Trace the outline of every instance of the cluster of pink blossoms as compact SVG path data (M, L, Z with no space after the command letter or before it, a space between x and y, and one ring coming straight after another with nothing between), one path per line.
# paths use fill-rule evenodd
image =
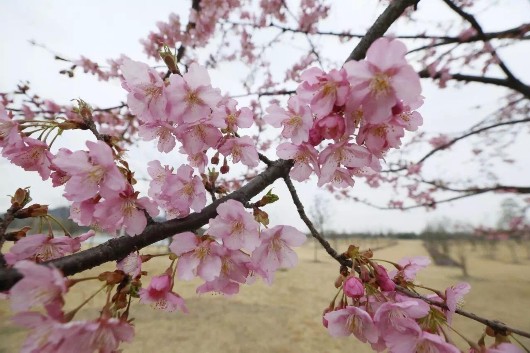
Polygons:
M11 308L14 313L13 322L30 330L29 334L21 349L21 353L45 353L70 352L91 353L95 351L110 353L117 352L118 347L121 342L132 340L134 333L132 325L123 318L117 318L107 315L104 311L98 319L82 321L71 321L72 317L75 311L66 313L63 310L64 301L63 296L68 291L69 283L58 270L44 266L38 265L30 261L19 261L14 267L25 277L11 288L9 295L11 302ZM41 305L45 310L32 311Z
M187 232L175 235L170 246L171 251L177 258L175 273L180 280L189 280L199 277L205 282L197 288L197 293L215 292L227 295L237 294L241 284L253 283L257 275L262 277L266 283L271 284L277 269L295 267L298 258L292 248L302 245L307 236L290 226L276 226L261 230L259 224L240 202L233 200L228 200L217 207L218 216L210 220L209 227L203 235L197 235L191 232ZM147 289L141 289L139 294L142 302L151 303L157 308L169 311L177 309L187 312L182 298L172 290L174 281L169 268L163 275L153 277ZM132 254L119 263L119 268L132 277L138 276L141 272L142 257Z
M289 99L287 110L275 105L268 108L264 120L276 127L283 127L282 136L291 140L278 146L277 151L278 156L285 159L295 159L295 165L291 172L293 179L300 181L306 180L313 172L319 177L319 185L330 183L337 187L346 187L354 185L353 176L371 174L381 169L379 161L390 148L399 148L405 130L414 131L422 124L422 117L416 110L423 103L419 77L405 59L406 49L401 41L382 38L374 42L368 51L365 60L347 62L342 69L326 73L317 68L308 69L301 76L303 83L297 88L297 94Z
M396 270L389 272L382 266L371 260L372 251L360 252L358 247L350 246L347 254L355 262L357 275L343 268L335 284L342 291L342 296L337 295L324 311L323 323L333 337L341 337L353 335L362 342L370 344L373 350L380 352L386 350L390 353L408 353L412 352L425 353L461 353L460 349L455 346L453 342L447 340L447 333L444 326L450 326L458 304L470 290L470 284L460 283L446 289L444 293L437 292L426 297L441 306L431 305L424 301L402 294L397 287L415 289L414 281L418 271L429 265L430 259L423 257L406 258L395 264ZM505 341L496 343L487 349L484 344L475 344L470 347L470 353L523 353L517 346Z
M235 163L240 162L252 168L258 164L258 154L253 140L249 137L236 135L237 129L251 127L254 121L253 115L248 108L236 109L236 101L222 97L219 90L212 87L206 69L194 63L183 76L173 75L166 81L162 80L156 71L144 64L127 59L122 66L122 72L124 77L123 86L129 93L127 99L130 109L142 123L139 134L145 140L158 139L158 151L168 153L175 148L177 139L182 145L180 152L186 154L191 165L204 172L208 160L206 152L210 149L217 150L226 157L231 157Z

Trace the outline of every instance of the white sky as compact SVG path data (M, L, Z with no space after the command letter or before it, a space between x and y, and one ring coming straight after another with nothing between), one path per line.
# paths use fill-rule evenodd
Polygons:
M156 21L166 21L170 12L176 12L186 19L190 1L62 1L25 0L21 1L0 1L0 25L4 34L0 44L0 92L11 91L20 80L30 80L33 92L63 104L79 97L94 105L111 106L125 99L125 92L117 81L102 83L93 77L79 74L73 80L57 73L67 65L53 59L53 55L27 42L31 39L68 58L78 58L81 54L102 63L108 58L116 58L122 53L136 60L146 60L139 41L155 28ZM330 200L328 227L340 231L419 231L430 221L446 217L463 222L494 224L500 203L507 196L497 195L483 195L448 204L440 205L434 213L418 209L405 212L393 211L380 211L349 201L337 201L316 187L316 181L297 184L301 198L309 209L317 193ZM429 132L456 132L471 125L496 107L499 91L490 87L468 86L459 90L441 90L423 80L426 103L421 110L425 123L421 130ZM52 189L50 181L42 182L36 173L28 173L0 158L0 210L8 208L8 198L3 196L12 194L17 187L32 186L33 201L53 206L66 205L61 189ZM530 20L530 3L523 0L503 0L503 8L481 13L480 18L486 31L505 29ZM337 29L352 28L360 32L373 22L378 12L369 1L351 1L333 1L338 5L347 5L346 10L333 10L327 24L338 24ZM508 184L530 185L530 164L527 152L530 148L530 141L526 138L518 142L516 154L520 163L502 170L502 181ZM465 165L465 159L455 157L451 151L429 163L428 170L432 175L442 175L450 179L456 175L478 177L477 170ZM266 209L273 224L290 224L305 230L282 184L278 182L274 186L282 200ZM530 82L530 74L527 68L529 47L525 45L501 52L512 70L526 82ZM151 143L144 143L129 151L131 165L139 175L145 174L146 162L161 157ZM211 72L213 84L224 92L242 93L232 78L241 76L237 65L229 65L223 71ZM431 16L446 16L447 12L432 0L420 2L420 12L425 14L415 26L428 28ZM356 195L384 205L389 189L371 190L359 179L355 188ZM323 41L328 55L340 63L353 47L353 42L341 47ZM55 148L66 146L72 149L81 149L83 133L69 133ZM177 166L182 159L173 155L164 155L162 161ZM273 53L271 63L281 62L287 53ZM468 150L470 145L463 141L453 152ZM469 108L481 104L483 109L477 111Z

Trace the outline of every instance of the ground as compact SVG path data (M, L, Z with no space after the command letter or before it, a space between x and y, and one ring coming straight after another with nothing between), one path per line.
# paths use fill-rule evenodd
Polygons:
M177 282L175 290L185 298L190 314L167 313L156 310L147 305L136 304L132 306L136 335L134 342L123 346L124 352L133 353L148 352L152 353L181 352L207 353L280 352L372 352L369 346L361 343L352 338L336 339L330 337L321 322L321 314L336 292L333 283L338 273L338 265L320 249L318 255L319 262L314 262L313 244L309 242L298 251L300 259L299 265L291 270L278 272L272 287L259 282L242 288L240 294L231 298L218 295L195 295L195 289L199 281ZM516 264L512 263L508 250L501 248L496 260L487 258L481 248L473 249L469 246L468 257L471 278L466 280L472 285L472 290L465 300L464 309L489 318L496 319L523 330L530 331L530 260L523 260ZM25 332L9 323L9 309L5 302L0 302L0 353L17 353L25 337ZM421 273L419 278L423 285L443 289L462 280L459 268L430 266ZM405 256L427 255L421 242L416 240L403 241L375 252L375 258L395 260ZM467 319L458 318L455 326L470 339L477 340L484 327ZM83 283L76 286L67 298L68 307L72 308L92 293L92 286ZM165 258L156 258L145 264L145 269L151 274L161 274L168 262ZM80 312L79 318L96 317L104 299L99 297ZM360 241L361 247L377 247L386 244ZM465 343L455 335L454 341L464 349ZM165 249L150 248L149 252L154 253ZM113 264L101 267L109 270L113 270ZM89 272L96 275L96 269Z

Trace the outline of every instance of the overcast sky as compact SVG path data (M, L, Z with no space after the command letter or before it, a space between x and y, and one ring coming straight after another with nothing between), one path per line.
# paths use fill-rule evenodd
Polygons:
M174 12L186 18L190 1L51 1L0 1L0 20L3 36L0 46L0 92L12 91L17 83L24 79L30 81L33 92L66 104L72 99L80 97L94 105L111 106L125 99L126 93L117 81L102 83L93 77L78 74L74 80L58 75L58 71L65 68L64 63L53 60L53 55L41 48L29 45L28 40L33 40L66 57L75 58L84 55L99 62L124 54L136 60L146 60L139 41L155 28L156 21L167 20L169 13ZM297 185L303 201L310 209L316 194L328 200L329 218L328 227L340 231L421 231L428 222L446 217L463 222L493 224L501 201L507 196L500 195L483 195L448 204L440 205L434 213L419 209L405 212L393 211L380 211L348 201L337 201L316 187L315 180ZM441 91L433 85L423 81L426 104L421 110L425 123L421 130L433 133L444 132L452 133L471 125L496 107L500 91L475 85L456 90ZM32 195L35 202L56 206L68 204L61 196L63 189L52 189L49 181L43 183L36 173L28 173L11 165L4 159L0 159L0 209L6 210L9 199L3 195L11 195L17 187L32 186ZM528 1L503 0L504 9L483 12L480 17L486 30L498 30L529 21L530 6ZM345 10L333 11L327 23L337 24L338 30L349 27L362 32L376 17L378 12L369 1L351 1L335 1L350 6ZM521 163L502 170L502 181L516 185L527 185L530 180L529 140L518 141L516 155ZM282 198L279 203L266 209L273 224L291 224L305 230L282 184L278 182L273 185ZM450 179L456 176L477 175L478 171L465 165L465 161L447 152L428 166L430 172ZM530 75L527 69L529 46L521 46L501 52L512 70L529 83ZM139 175L145 175L146 162L160 157L152 143L143 143L130 149L129 153L131 165ZM238 77L238 68L231 65L230 69L211 73L213 84L225 93L241 93L232 77ZM382 205L390 191L386 189L372 191L358 179L355 194ZM420 10L426 14L416 25L428 28L430 15L444 16L444 11L434 6L434 1L420 2ZM83 149L83 133L65 133L65 137L55 145L53 149L65 146L74 149ZM326 53L335 58L345 58L354 44L335 48L330 43ZM165 155L160 159L177 167L182 159L173 155ZM470 148L468 143L463 142L454 149L457 153ZM270 59L281 61L285 53L278 53ZM470 110L477 105L483 105L481 109ZM139 190L146 192L145 184Z

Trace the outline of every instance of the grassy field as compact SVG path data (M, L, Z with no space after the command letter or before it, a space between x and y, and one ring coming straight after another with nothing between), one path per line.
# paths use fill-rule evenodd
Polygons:
M336 292L333 283L339 270L337 264L320 249L318 255L319 262L313 262L313 244L309 242L298 251L300 259L299 265L291 270L278 272L274 284L270 287L260 282L242 288L239 295L232 297L224 297L220 295L195 295L195 289L199 281L177 282L175 290L185 298L190 314L159 312L146 305L133 304L132 316L136 318L135 325L136 337L133 343L123 346L125 352L135 353L198 352L232 353L245 352L371 352L370 347L351 339L331 339L321 324L321 313ZM530 260L523 260L516 264L511 263L507 250L502 249L496 260L487 259L481 251L469 249L468 259L471 278L466 280L472 285L472 291L466 298L464 309L486 317L496 319L530 332ZM9 324L9 308L3 301L0 305L0 353L18 352L26 332ZM431 266L419 275L419 279L425 285L442 289L461 280L458 268ZM427 255L420 241L402 241L376 252L376 257L392 260L397 260L404 256ZM80 283L67 297L67 307L72 308L90 295L92 290L89 284ZM454 325L470 338L476 340L484 327L467 319L458 318ZM104 299L98 297L79 313L79 318L96 317ZM166 259L156 258L145 264L145 269L151 274L159 274L169 264ZM105 269L112 270L114 265L106 265L89 272L93 274ZM366 241L359 243L363 247L374 247L382 245ZM464 347L463 341L455 337L455 342ZM149 249L153 253L159 249Z

